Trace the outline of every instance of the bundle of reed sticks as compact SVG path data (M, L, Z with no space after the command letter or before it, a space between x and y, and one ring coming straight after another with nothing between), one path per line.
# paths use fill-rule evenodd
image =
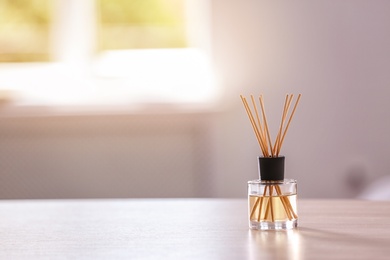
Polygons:
M284 140L301 97L301 94L299 94L296 100L291 113L290 109L294 95L292 93L291 95L287 94L285 98L284 106L278 133L272 145L271 135L269 130L263 97L261 94L259 97L259 102L261 110L261 114L259 113L254 96L251 94L251 101L254 113L252 111L250 107L246 98L242 95L240 95L241 99L243 103L252 126L259 145L261 150L264 157L278 157L283 144Z

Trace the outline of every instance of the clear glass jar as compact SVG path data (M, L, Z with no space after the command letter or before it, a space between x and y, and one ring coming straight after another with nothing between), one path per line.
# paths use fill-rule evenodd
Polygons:
M262 180L253 180L248 182L248 204L249 226L251 229L264 230L270 230L291 229L297 227L298 222L297 207L297 184L296 180L290 179L286 179L278 181L268 180Z

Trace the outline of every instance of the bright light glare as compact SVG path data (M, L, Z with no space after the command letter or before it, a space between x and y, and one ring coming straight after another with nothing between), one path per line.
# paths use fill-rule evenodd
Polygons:
M199 50L195 49L145 49L141 50L107 51L99 59L94 70L98 76L108 79L116 80L117 86L130 97L149 102L172 102L176 103L189 102L210 102L217 96L211 64L207 56Z
M138 50L112 51L102 54L91 66L71 64L31 64L16 68L3 68L0 77L0 89L6 89L18 94L14 104L23 105L47 105L51 106L76 105L128 105L144 103L158 103L181 104L208 103L213 101L218 94L214 83L213 73L210 62L207 56L200 51L193 49L155 49L147 50Z

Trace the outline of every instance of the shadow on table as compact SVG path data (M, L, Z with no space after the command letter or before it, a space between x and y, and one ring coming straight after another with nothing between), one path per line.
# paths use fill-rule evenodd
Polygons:
M360 235L309 228L304 227L300 227L292 230L274 231L267 231L249 230L249 254L252 258L263 257L275 259L317 259L321 258L328 259L332 259L332 257L338 257L358 259L371 259L373 251L377 255L389 256L390 252L390 240L387 238L381 238L369 239Z

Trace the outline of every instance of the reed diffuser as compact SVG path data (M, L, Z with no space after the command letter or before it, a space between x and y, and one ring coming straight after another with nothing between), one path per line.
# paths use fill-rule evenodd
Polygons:
M290 113L290 109L294 95L287 94L285 100L280 124L278 132L273 143L268 126L263 97L260 95L259 99L260 109L258 109L253 95L251 95L252 110L245 96L240 96L253 129L263 156L258 156L259 174L259 179L248 182L248 199L249 227L252 229L269 230L276 229L289 229L297 227L298 223L297 206L297 184L296 180L290 179L284 179L284 173L285 157L280 155L281 148L302 94L299 94Z

